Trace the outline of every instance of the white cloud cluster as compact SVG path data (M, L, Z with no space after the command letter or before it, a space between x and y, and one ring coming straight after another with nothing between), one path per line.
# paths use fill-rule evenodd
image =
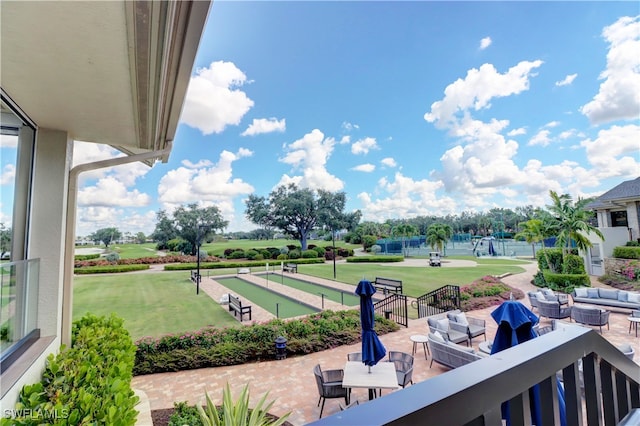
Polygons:
M356 155L362 154L364 155L368 154L370 150L379 149L376 139L371 137L367 137L357 141L352 144L351 148L351 152Z
M357 171L369 173L374 171L375 169L375 165L369 163L365 163L365 164L358 165L352 168L352 170Z
M132 207L138 207L148 205L151 201L151 197L147 194L142 193L136 189L129 191L123 182L112 176L99 179L96 185L83 187L78 193L77 201L79 206L98 206L107 207L111 206Z
M314 130L290 144L285 146L286 155L278 161L291 165L296 170L302 171L302 175L291 176L284 174L276 186L292 183L294 183L300 187L305 187L313 189L324 189L332 191L336 191L340 190L344 187L344 183L337 177L329 173L326 168L327 162L333 151L336 143L335 139L330 137L325 138L323 133L317 129Z
M221 152L218 162L212 165L205 161L200 161L194 164L203 164L203 167L179 167L166 173L160 180L158 187L159 201L163 204L163 208L171 211L176 207L184 204L197 203L203 206L216 205L220 210L225 220L234 220L233 202L236 197L252 193L255 188L241 179L232 177L233 171L232 166L233 162L252 155L252 151L241 147L235 154L225 150ZM189 163L190 166L195 163Z
M491 37L486 37L480 40L480 49L483 50L487 48L492 44L492 40Z
M9 185L14 183L15 175L15 165L13 164L6 164L3 168L1 173L0 174L0 185Z
M13 148L11 149L17 148L18 140L18 136L10 135L0 135L0 148Z
M351 123L344 121L341 126L345 131L350 132L354 130L358 130L359 129L359 125Z
M577 76L579 74L575 73L573 74L567 75L564 79L559 81L555 82L555 85L559 87L569 85L571 85Z
M632 177L637 176L640 170L639 152L640 144L640 126L636 125L628 125L624 126L613 126L608 129L601 130L595 140L587 139L581 142L581 146L585 148L589 163L593 165L595 174L599 178L605 178L615 176L625 176Z
M147 174L151 170L148 166L140 162L134 162L126 164L84 172L79 175L79 181L81 185L88 181L103 178L111 175L128 187L132 186L136 184L137 179ZM123 153L106 145L80 141L74 141L73 166L124 156Z
M196 75L191 78L187 92L181 118L183 122L190 126L198 129L205 135L216 133L221 133L228 125L238 125L245 114L253 107L254 103L243 91L237 89L248 82L245 74L231 62L219 61L211 63L208 68L201 68L196 71Z
M591 101L584 105L580 110L589 119L592 124L600 124L619 120L632 119L638 119L640 108L640 53L640 15L633 17L623 17L603 30L602 36L609 44L609 51L607 55L607 68L600 74L600 78L604 80L601 84L598 92Z
M245 136L251 136L259 134L275 132L284 132L286 129L286 119L279 120L275 118L271 118L267 119L261 118L263 119L253 119L253 121L245 131L240 135Z
M551 138L549 137L550 133L550 131L545 129L546 130L541 130L529 140L528 145L531 146L535 146L537 145L545 147L549 145L551 142Z
M397 163L395 159L391 157L386 157L381 160L381 164L387 167L388 167L392 168L397 167Z
M431 106L431 110L424 115L425 120L434 124L439 128L455 128L458 121L458 114L470 109L479 110L491 107L490 101L494 98L510 96L529 89L529 78L534 76L534 70L538 68L544 63L540 60L535 61L523 61L512 67L505 74L500 74L492 64L484 64L478 69L469 70L465 79L459 79L447 86L444 92L445 96L442 100L434 102Z

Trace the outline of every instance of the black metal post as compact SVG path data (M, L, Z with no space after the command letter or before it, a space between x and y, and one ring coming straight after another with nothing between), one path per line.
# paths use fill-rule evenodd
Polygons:
M198 226L197 231L197 240L196 238L197 251L196 256L197 254L197 272L196 277L197 295L199 295L200 281L200 258L199 254L200 250L200 226Z
M335 281L336 279L336 256L335 237L335 233L332 227L332 243L333 247L332 251L333 255L333 277Z

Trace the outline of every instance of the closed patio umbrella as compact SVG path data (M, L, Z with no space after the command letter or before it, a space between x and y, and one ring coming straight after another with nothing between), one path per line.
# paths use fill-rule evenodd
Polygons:
M537 316L524 305L517 301L505 301L490 314L499 326L491 348L492 355L503 350L507 349L537 337L533 327L539 320ZM531 389L531 399L532 421L534 425L540 425L540 414L538 406L539 402L539 391L537 385ZM562 426L566 425L566 416L563 392L558 382L558 391L561 422ZM509 409L508 402L502 403L502 418L509 419ZM507 419L507 426L511 423Z
M360 296L360 315L362 331L362 362L366 365L370 367L376 364L386 356L386 349L379 339L374 329L375 320L374 313L374 308L372 299L372 295L377 291L370 281L363 279L358 284L355 293Z
M488 252L490 256L496 256L496 252L492 241L490 239L489 242Z

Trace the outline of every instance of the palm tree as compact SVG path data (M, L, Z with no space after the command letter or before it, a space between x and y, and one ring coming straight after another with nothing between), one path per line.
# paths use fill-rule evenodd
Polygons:
M431 225L427 229L426 238L426 242L430 245L432 249L436 249L439 251L443 251L443 248L448 240L452 237L453 231L450 225L440 223L436 223Z
M574 202L571 196L567 194L559 195L554 191L549 191L553 204L547 207L550 213L554 216L556 226L558 231L556 245L562 246L563 254L563 258L569 252L573 240L580 251L585 251L593 245L586 236L592 232L604 240L604 236L600 230L589 223L592 213L584 208L592 199L587 199L579 198Z
M409 238L417 234L417 229L413 225L407 224L401 224L394 227L392 231L394 236L398 236L402 238L402 244L404 251L405 258L408 255L408 245L406 242L406 238Z
M514 238L523 238L528 243L532 245L532 255L535 259L535 243L542 243L544 238L543 229L543 221L539 219L531 219L527 221L520 223L518 227L522 230L516 234Z

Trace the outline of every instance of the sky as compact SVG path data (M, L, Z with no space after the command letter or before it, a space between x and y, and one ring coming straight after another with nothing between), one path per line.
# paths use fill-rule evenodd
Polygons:
M387 219L487 211L493 207L544 206L550 203L549 190L582 198L600 195L623 181L640 177L640 5L636 2L273 2L215 1L211 6L169 161L150 168L139 163L81 174L76 235L83 236L101 228L114 226L123 232L151 234L157 211L191 203L217 206L229 224L225 231L246 231L257 228L244 217L245 201L250 194L266 196L279 185L293 182L302 187L346 192L346 211L361 210L364 220L383 221ZM77 141L74 151L74 165L120 155L109 147ZM10 155L3 155L0 181L4 195L12 185ZM10 221L10 205L2 197L0 221Z

